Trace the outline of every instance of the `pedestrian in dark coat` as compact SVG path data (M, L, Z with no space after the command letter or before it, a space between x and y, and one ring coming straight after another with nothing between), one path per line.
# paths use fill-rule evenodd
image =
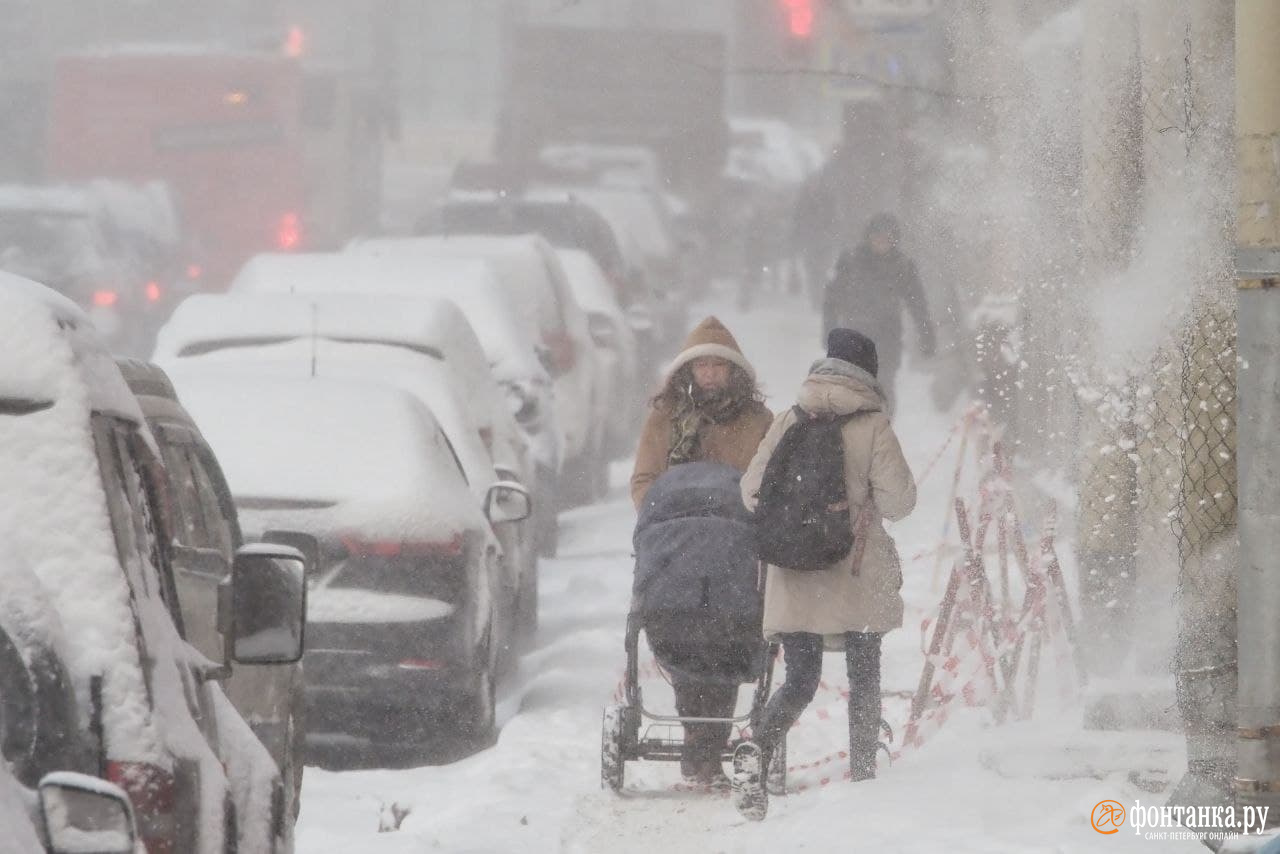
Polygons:
M897 371L902 361L903 337L903 311L909 312L916 325L922 355L932 356L936 350L935 333L923 288L914 261L900 249L901 231L897 218L884 212L873 217L868 224L863 241L853 250L843 252L838 259L832 280L828 283L823 304L823 338L836 327L860 329L876 340L879 359L879 380L887 401L891 404Z

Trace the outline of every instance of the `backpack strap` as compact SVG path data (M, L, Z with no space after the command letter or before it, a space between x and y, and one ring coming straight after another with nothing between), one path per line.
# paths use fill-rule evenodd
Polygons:
M861 507L854 526L854 537L853 558L851 566L851 573L854 577L859 575L866 546L866 533L870 526L871 514L874 507L874 500L869 496L867 501Z

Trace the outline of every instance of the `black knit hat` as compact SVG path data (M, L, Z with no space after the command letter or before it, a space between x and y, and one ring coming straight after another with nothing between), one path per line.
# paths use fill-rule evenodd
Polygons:
M878 358L874 342L864 334L848 328L834 328L829 333L827 339L827 356L851 363L865 370L874 377L878 374Z

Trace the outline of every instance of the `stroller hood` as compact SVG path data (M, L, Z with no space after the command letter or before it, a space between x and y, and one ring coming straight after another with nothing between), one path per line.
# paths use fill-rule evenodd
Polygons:
M652 526L686 518L713 517L750 525L751 515L742 502L739 484L741 473L729 465L706 462L693 462L672 467L655 480L648 491L636 525L634 544L638 550L641 535Z

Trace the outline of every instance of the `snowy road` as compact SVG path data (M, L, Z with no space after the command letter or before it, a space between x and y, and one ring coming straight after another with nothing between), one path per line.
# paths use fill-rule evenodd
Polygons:
M629 764L623 796L601 791L599 784L600 717L621 675L623 626L630 585L630 537L634 516L624 487L630 464L616 464L610 501L567 514L560 558L543 564L543 615L537 641L499 700L503 727L496 747L447 766L391 771L306 771L298 839L300 852L631 852L875 851L892 852L1027 852L1202 851L1196 842L1148 842L1127 826L1112 837L1102 837L1090 826L1090 812L1099 801L1161 803L1163 795L1145 793L1128 780L1128 768L1143 767L1178 775L1184 763L1180 737L1170 733L1089 733L1078 728L1079 706L1055 703L1060 693L1049 683L1035 723L995 728L981 709L959 712L924 746L882 771L877 782L854 786L840 781L841 762L831 762L794 773L791 786L805 789L772 801L768 821L751 825L739 818L725 795L677 791L677 766ZM788 405L815 351L817 318L799 304L777 298L749 316L718 312L758 368L772 408ZM885 639L884 690L899 693L914 689L922 665L919 622L939 600L931 557L905 565L906 627ZM842 658L827 655L824 689L792 734L790 764L810 764L839 750L845 741ZM958 414L933 411L924 375L906 371L900 383L897 428L917 474L939 449ZM956 458L950 451L924 484L916 514L891 529L905 558L939 542ZM379 833L380 816L395 804L409 811L397 832ZM885 716L901 730L907 701L890 696ZM646 683L646 700L671 703L661 684Z

